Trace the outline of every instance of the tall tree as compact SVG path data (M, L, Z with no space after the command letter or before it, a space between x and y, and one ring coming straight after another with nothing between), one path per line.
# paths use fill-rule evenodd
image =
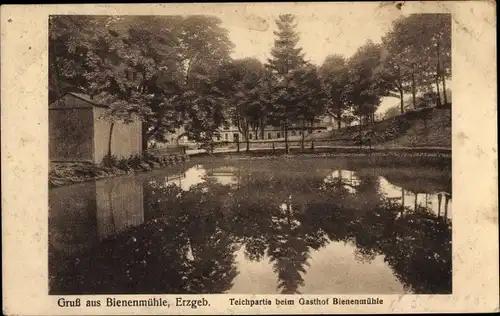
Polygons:
M276 110L275 112L282 123L285 137L285 152L289 154L288 137L288 127L290 119L294 114L293 108L298 104L293 95L288 94L294 90L287 87L292 82L288 74L292 71L300 68L305 65L304 55L302 53L302 48L297 47L299 40L299 36L296 30L295 16L291 14L284 14L279 16L276 21L277 29L274 33L276 37L273 48L271 50L271 57L268 61L267 66L271 69L275 76L277 81L274 89L277 96L276 101Z
M128 44L123 36L123 33L117 32L118 25L123 24L122 18L107 16L58 16L51 17L50 26L49 48L51 47L49 62L49 76L53 90L52 96L56 98L61 96L64 88L85 93L111 107L102 118L110 122L110 133L108 141L108 156L112 155L111 148L113 129L116 121L122 121L126 123L131 121L131 113L135 112L143 120L149 112L148 103L149 97L142 92L140 87L144 79L136 75L138 71L146 71L150 64L149 60L137 49Z
M244 137L247 144L247 151L249 150L250 130L256 131L259 126L261 118L264 114L262 99L262 94L264 74L265 70L263 64L258 60L254 58L245 58L228 63L221 68L217 86L224 94L229 103L229 115L233 124L237 127L239 131Z
M183 75L182 87L183 91L182 101L184 125L187 135L194 140L205 142L211 142L213 137L218 135L218 131L221 125L225 124L227 120L226 114L228 105L223 93L215 86L219 70L222 65L230 60L230 53L234 46L229 39L228 31L221 26L222 22L218 17L195 15L187 17L183 20L180 39L180 45L181 71Z
M419 84L423 83L422 70L426 66L423 62L423 51L419 44L419 39L421 28L421 23L412 17L415 15L398 19L393 24L392 31L384 38L384 42L387 46L388 52L392 59L389 59L389 68L391 63L397 65L402 74L399 79L406 78L408 81L409 90L411 93L414 107L416 107L416 97Z
M440 94L442 90L446 90L446 79L451 78L451 18L449 14L413 14L395 21L391 30L383 39L383 44L387 54L381 70L382 78L388 85L389 97L391 91L399 92L401 97L401 92L411 92L414 107L417 107L417 93L422 91L429 92L435 87L436 93L436 104L441 104Z
M219 18L211 16L195 15L185 17L182 23L181 34L179 39L181 48L180 56L181 58L182 71L184 75L184 83L187 89L196 89L197 85L204 81L204 74L217 72L218 67L229 60L229 56L234 45L229 38L228 31L221 26L222 22Z
M302 147L304 147L305 129L306 123L310 123L312 129L315 119L325 113L325 102L326 96L324 92L322 84L317 67L313 65L309 65L293 72L293 81L292 83L295 87L294 91L289 94L293 94L297 102L296 115L296 119L300 121L302 133Z
M158 20L154 18L138 17L86 16L54 16L49 22L50 26L49 45L49 79L51 83L51 98L59 98L65 90L82 92L99 99L110 106L110 111L106 115L106 119L111 121L110 131L114 126L114 115L119 120L123 118L123 113L129 113L132 107L145 122L151 115L150 103L153 98L145 93L146 82L155 70L157 63L173 52L174 42L169 32L160 33L169 20ZM161 41L168 43L162 46Z
M442 104L440 94L446 90L446 80L451 77L451 14L423 14L417 16L420 20L421 36L420 40L421 42L420 46L425 50L427 59L428 67L426 70L431 78L432 82L436 85L438 105ZM444 103L448 103L447 97L445 93L443 93ZM440 84L442 84L442 89L439 88Z
M400 113L404 113L404 97L405 93L410 92L411 83L410 82L411 71L404 61L403 55L391 46L395 44L391 42L392 38L387 34L382 41L383 45L381 53L381 61L379 65L375 70L375 75L380 85L383 95L387 97L395 97L400 99Z
M341 129L342 116L347 106L347 103L345 91L345 87L348 85L349 79L347 63L344 57L340 55L328 55L320 69L320 73L327 99L326 101L327 107L327 113L336 120L338 129Z
M165 141L165 133L172 132L180 125L181 121L178 113L179 97L181 92L180 87L180 37L183 20L182 16L131 16L122 18L113 25L115 31L126 45L126 54L130 56L138 56L134 59L133 66L129 71L132 78L140 81L137 88L141 93L150 95L148 106L150 112L143 118L143 149L147 149L148 140Z
M213 83L214 75L219 65L228 60L232 46L226 30L221 27L220 19L204 16L190 16L185 18L178 16L159 17L153 16L55 16L49 20L49 76L51 100L60 97L64 92L73 90L94 95L105 93L108 101L114 104L134 106L143 121L144 145L151 137L162 142L166 132L171 132L177 127L186 125L192 132L213 134L214 124L201 124L200 119L192 108L204 104L205 108L214 115L204 116L204 119L217 119L211 123L218 124L222 115L220 103L210 98L217 96L217 92L206 88Z
M350 58L348 63L349 73L349 83L346 88L347 99L350 105L353 109L353 114L360 118L361 122L363 118L368 122L374 122L374 115L377 108L380 103L382 92L379 82L375 74L375 70L380 64L381 46L369 41L358 49L354 55Z
M106 57L112 58L116 61L118 58L117 50L111 48L120 44L109 31L107 24L113 21L113 17L91 16L78 16L50 16L49 21L49 100L51 102L59 98L65 93L69 91L90 91L89 74L97 67L96 63ZM97 45L102 44L101 50ZM105 78L105 73L101 75ZM92 57L95 61L92 63Z

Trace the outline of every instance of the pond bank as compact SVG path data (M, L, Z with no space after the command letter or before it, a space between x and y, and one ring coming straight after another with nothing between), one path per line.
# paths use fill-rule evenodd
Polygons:
M359 157L364 159L377 160L384 160L384 158L391 158L386 161L394 162L400 160L411 162L428 161L451 161L452 153L451 148L437 147L396 147L392 148L382 147L363 148L351 146L335 147L328 147L305 148L290 148L290 155L297 155L315 157L350 157L354 158ZM243 150L238 151L231 149L227 150L217 150L210 154L204 150L188 151L189 156L207 156L211 155L218 156L225 156L233 158L245 158L257 156L261 158L286 156L284 148L258 148L247 151Z
M297 147L289 147L290 153L309 153L313 154L320 153L336 153L340 154L347 153L365 154L386 153L391 153L416 154L420 153L437 154L448 154L451 156L452 149L448 147L430 147L426 146L414 147L404 147L372 146L371 148L366 146L362 147L358 146L308 146L303 148ZM220 153L256 153L267 152L265 153L273 152L279 154L283 154L285 149L283 146L273 148L269 147L251 148L247 151L244 147L239 150L232 148L226 148L216 149L212 152L215 154ZM186 153L191 156L205 154L209 153L203 149L198 149L196 150L187 150Z
M135 158L126 160L116 161L107 165L82 162L56 162L50 163L49 170L49 186L50 188L88 181L101 179L141 172L146 172L174 165L181 162L189 160L189 155L183 154L173 155L163 158L151 156L146 156L139 158Z
M169 157L163 158L148 156L134 163L115 162L109 165L86 163L51 163L49 171L49 187L57 187L71 184L140 172L146 172L170 166L180 162L189 160L189 157L210 156L220 157L224 156L230 159L268 159L300 155L306 157L331 157L348 158L353 160L362 159L378 165L420 164L425 165L434 164L451 169L451 149L443 148L374 148L344 147L317 147L313 149L291 148L289 156L284 154L284 148L267 148L253 149L249 151L219 150L210 154L203 150L191 150L184 154L173 155Z

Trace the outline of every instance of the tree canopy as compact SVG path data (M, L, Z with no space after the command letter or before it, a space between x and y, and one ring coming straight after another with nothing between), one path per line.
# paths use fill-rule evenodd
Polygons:
M451 18L449 14L414 14L397 19L379 44L368 40L350 57L330 53L321 65L314 65L307 61L301 46L296 17L291 14L281 14L276 19L275 39L266 64L254 58L234 59L230 57L234 44L230 41L228 32L217 17L200 15L184 16L51 16L49 22L49 97L51 102L69 91L82 92L99 98L113 109L108 120L127 120L127 113L134 109L143 122L143 144L149 140L166 141L165 135L182 127L189 138L198 141L209 141L218 135L221 128L231 124L237 127L247 142L251 132L258 138L264 138L265 125L281 126L287 143L288 131L291 125L309 129L318 117L328 115L334 118L340 129L342 121L351 121L355 118L362 123L373 122L382 97L395 97L400 99L400 113L405 111L404 101L407 94L412 94L412 107L416 108L432 99L438 105L449 104L446 83L451 77Z

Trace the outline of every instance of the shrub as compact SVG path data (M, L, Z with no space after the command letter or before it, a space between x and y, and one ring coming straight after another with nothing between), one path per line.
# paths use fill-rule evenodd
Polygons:
M107 167L116 167L118 164L118 158L114 155L107 155L103 157L102 164Z
M135 154L137 155L131 155L129 159L128 160L128 164L131 168L136 169L140 168L141 163L143 162L142 159L141 155Z
M118 168L126 171L130 170L129 162L128 159L124 158L122 158L118 161L117 166Z
M161 159L157 156L149 152L145 151L144 153L143 151L143 160L146 161L153 161L159 163L160 163Z
M152 170L152 166L145 162L141 162L138 167L139 169L144 171L148 171Z

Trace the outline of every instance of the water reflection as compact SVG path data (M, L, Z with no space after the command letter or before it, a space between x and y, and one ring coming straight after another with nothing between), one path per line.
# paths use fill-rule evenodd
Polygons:
M332 168L330 161L298 160L286 161L219 161L188 166L174 173L150 175L144 178L118 178L51 191L50 254L51 294L104 293L307 293L451 293L451 195L446 191L450 183L432 177L422 180L422 175L413 173L413 177L404 172L370 171L363 168ZM391 182L391 177L400 180L420 177L417 185L412 181L405 187L399 182ZM431 189L418 193L418 186Z
M430 192L426 190L422 192L416 191L410 191L413 189L407 189L403 186L398 186L391 183L384 176L378 176L376 180L370 180L377 182L372 185L368 184L367 188L372 187L376 189L387 201L391 201L401 206L406 209L410 209L415 211L419 208L424 208L429 210L439 217L443 216L444 218L451 219L451 194L447 192ZM357 193L356 189L364 182L366 183L366 177L361 181L356 172L351 170L335 170L325 178L325 183L331 184L336 183L350 193Z
M143 190L142 183L131 177L126 177L122 178L113 178L95 182L96 189L95 193L96 197L96 212L98 232L101 239L121 232L131 226L136 226L144 223Z

